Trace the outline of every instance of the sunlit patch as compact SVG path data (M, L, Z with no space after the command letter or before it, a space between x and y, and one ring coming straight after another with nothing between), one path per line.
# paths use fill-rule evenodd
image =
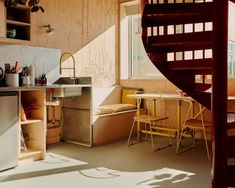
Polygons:
M32 187L36 188L47 187L87 187L91 188L102 187L112 188L117 187L124 187L133 188L140 187L138 188L164 187L162 188L171 187L178 187L175 185L181 186L180 183L181 182L190 180L191 176L196 175L195 173L174 169L168 168L163 168L151 171L132 172L115 170L103 167L89 168L81 170L78 168L66 172L62 171L58 171L47 175L41 175L39 172L38 176L32 177L29 173L29 177L26 178L7 181L0 183L0 188L25 187Z
M36 173L40 172L44 172L44 174L49 174L53 172L53 170L63 169L65 168L74 167L86 164L88 163L81 161L77 160L67 157L51 153L46 153L45 159L28 163L28 164L19 165L19 166L13 169L8 170L0 173L0 180L4 180L6 178L10 178L8 177L19 175Z
M102 167L97 168L87 169L79 171L80 174L88 178L95 179L111 179L116 178L120 182L128 182L128 185L132 185L132 186L136 185L140 187L159 187L163 184L177 184L177 183L189 180L191 176L195 175L195 173L179 170L168 168L164 168L152 171L136 172L128 172L118 171Z

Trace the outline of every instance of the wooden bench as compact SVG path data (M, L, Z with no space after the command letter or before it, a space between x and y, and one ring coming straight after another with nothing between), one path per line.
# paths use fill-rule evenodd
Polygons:
M136 111L136 100L130 99L125 95L132 94L143 90L140 88L128 88L120 86L112 86L114 87L102 88L93 88L93 115L92 119L93 123L93 146L105 144L122 139L126 138L127 140Z

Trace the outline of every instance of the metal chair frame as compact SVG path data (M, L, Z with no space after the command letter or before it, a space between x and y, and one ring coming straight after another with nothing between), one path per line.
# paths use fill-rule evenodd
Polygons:
M159 150L172 145L170 132L169 123L169 117L167 116L160 117L156 115L156 99L145 99L146 103L146 106L145 113L140 113L142 112L137 111L135 116L133 120L133 122L128 139L127 144L129 146L143 141L141 138L141 133L145 133L146 141L147 139L147 135L150 134L151 136L151 144L153 151ZM167 136L169 140L169 144L167 146L160 148L155 149L154 140L153 135ZM140 130L140 132L137 131L138 137L139 137L137 142L135 143L130 143L132 134L133 134L134 128L136 125L137 127L139 122L139 125L144 123L144 130L139 128ZM153 104L153 108L151 112L150 108L150 102L154 103ZM141 99L139 99L138 104L136 105L140 105L141 101Z
M196 143L195 132L198 131L203 131L203 135L204 137L207 154L208 159L210 159L210 155L207 138L206 132L209 131L211 131L211 122L209 122L205 121L203 117L203 112L207 109L204 107L199 103L199 110L194 116L194 101L190 101L184 100L189 103L189 105L184 122L183 121L183 126L180 133L179 138L177 145L176 152L177 154L182 153L191 149L195 147ZM182 151L179 151L179 150L183 136L187 136L187 135L191 136L192 140L192 145Z

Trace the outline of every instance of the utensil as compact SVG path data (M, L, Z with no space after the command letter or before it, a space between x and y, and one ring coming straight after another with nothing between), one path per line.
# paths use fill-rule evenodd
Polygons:
M4 77L4 72L2 68L0 66L0 79L1 81Z
M14 67L16 73L18 73L19 63L17 60Z
M11 70L10 65L9 63L8 63L6 64L5 65L5 73L10 73L10 68Z

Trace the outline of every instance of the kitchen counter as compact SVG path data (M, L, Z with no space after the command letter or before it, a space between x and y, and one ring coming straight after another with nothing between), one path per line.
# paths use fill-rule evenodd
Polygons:
M0 87L0 92L3 91L13 91L30 90L38 90L42 89L59 88L68 88L85 87L92 87L92 84L48 84L50 85L40 86L28 86L12 87Z

